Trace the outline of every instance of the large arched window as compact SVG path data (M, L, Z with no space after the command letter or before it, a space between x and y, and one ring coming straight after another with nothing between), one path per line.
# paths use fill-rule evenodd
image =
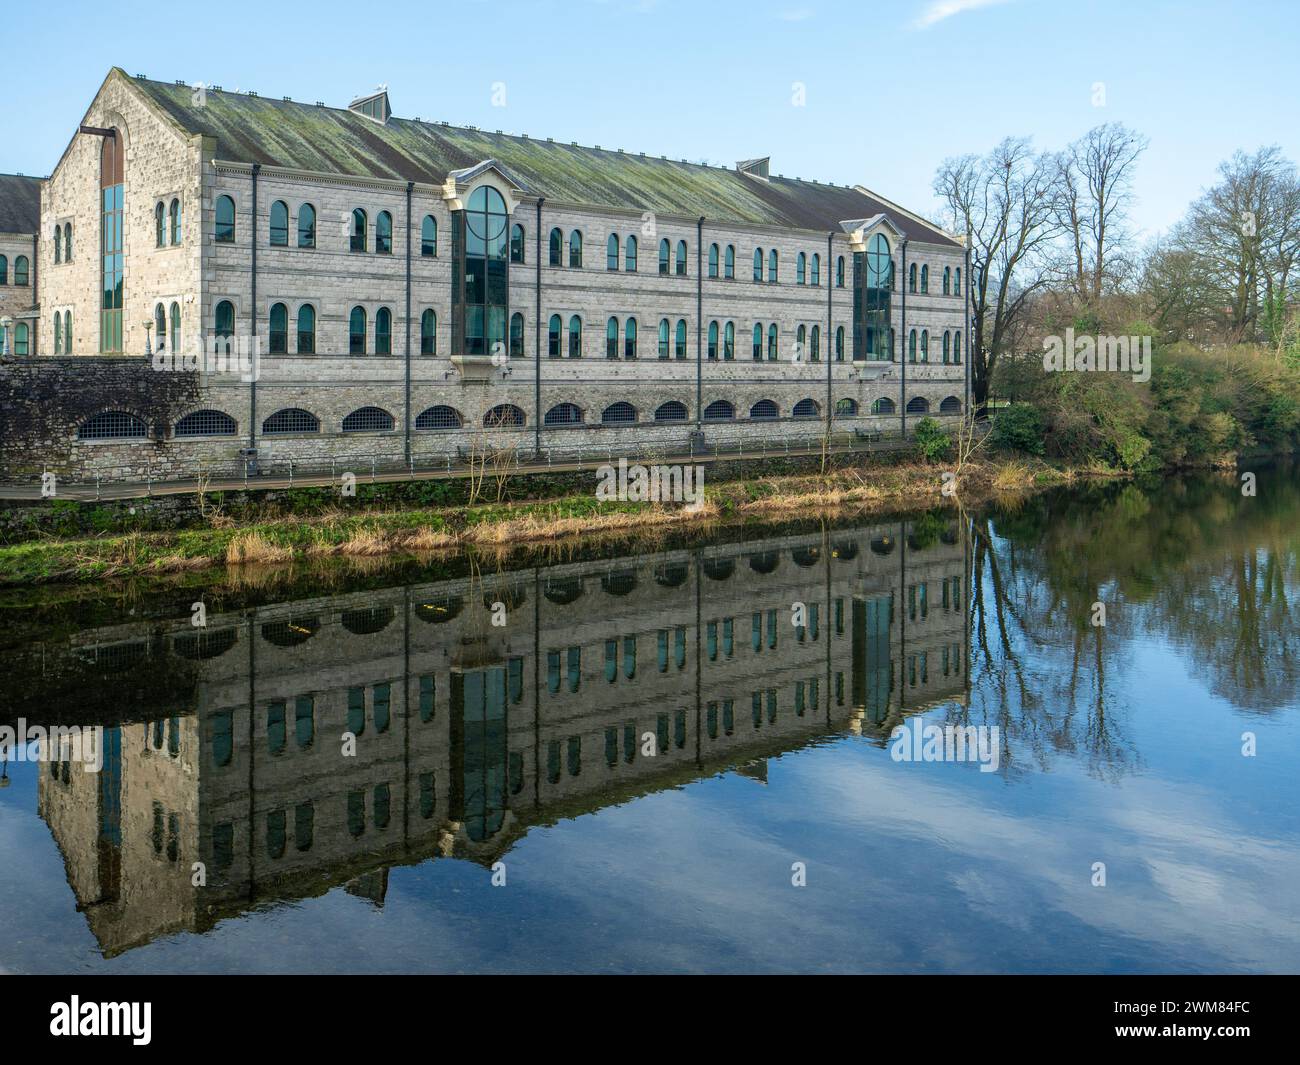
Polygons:
M111 410L101 412L89 418L80 425L77 431L77 440L127 439L144 439L147 434L147 423L137 416L125 411Z
M768 327L767 338L767 357L768 361L776 361L778 357L778 349L779 341L777 324L773 323Z
M344 433L361 432L383 432L392 431L394 427L394 420L392 415L387 411L374 406L366 406L353 411L343 419L341 428Z
M349 318L349 354L362 355L366 353L367 314L363 307L357 306L351 310Z
M287 205L284 201L276 200L271 204L269 222L269 242L271 246L288 246L289 214Z
M375 355L391 355L392 318L391 312L387 307L382 307L377 310L375 317Z
M835 418L855 416L859 413L859 408L856 400L849 398L843 398L836 403L835 412Z
M762 399L752 405L749 414L749 418L757 420L767 420L779 418L779 409L774 401L767 399Z
M314 354L316 349L315 338L316 319L314 306L310 304L303 304L298 308L296 324L298 354Z
M571 231L569 242L569 266L572 268L582 268L583 239L581 231L575 230Z
M636 235L629 235L625 243L625 270L628 272L636 272L638 268L638 241Z
M233 199L227 195L221 195L216 198L215 209L215 219L214 240L219 243L234 243L236 238L235 208Z
M630 317L626 320L625 330L624 359L633 360L637 358L637 343L638 331L637 322L635 318Z
M820 362L820 344L821 334L819 325L813 325L811 333L809 357L812 362Z
M914 294L917 290L917 264L913 263L909 266L908 275L908 291Z
M671 329L669 319L665 318L660 320L658 331L658 346L657 350L658 358L662 360L670 359Z
M754 361L761 361L763 356L763 328L761 323L756 323L753 328L752 337L752 357Z
M607 240L607 270L615 272L618 271L620 263L620 255L619 238L617 234L610 234Z
M924 294L928 293L928 284L929 278L928 269L928 265L922 265L920 275L920 292Z
M753 281L760 283L763 279L764 256L762 247L755 248L753 259Z
M270 309L268 327L268 351L273 354L284 354L288 352L288 311L285 303L274 303ZM162 339L160 333L160 351ZM161 315L161 304L158 311Z
M432 214L424 216L421 226L421 249L420 253L422 257L437 257L437 221Z
M675 271L677 276L687 276L687 243L683 240L678 242L676 250L676 254Z
M607 322L606 337L606 358L615 360L618 356L619 334L619 320L615 317L610 317Z
M512 225L510 239L510 262L522 264L526 261L525 240L525 231L523 226L517 223Z
M601 420L603 425L611 425L634 424L637 419L637 412L631 403L620 401L606 407L602 413Z
M460 244L453 240L454 254L463 258L453 265L453 275L459 279L453 286L452 354L482 356L505 350L507 339L507 310L509 301L508 218L505 200L495 188L481 184L471 194L455 224L463 227Z
M908 413L927 413L929 410L929 401L923 397L917 396L908 401L906 409Z
M216 336L223 339L232 337L234 333L234 307L231 301L223 300L216 305L214 317L214 332Z
M420 355L433 356L437 354L437 319L436 312L431 308L426 308L421 314L420 335Z
M799 252L796 259L796 283L802 285L806 284L807 258L805 252Z
M381 211L378 215L376 221L375 246L375 253L392 254L392 215L387 211Z
M706 407L703 413L703 421L722 421L733 420L735 416L734 406L726 400L715 400Z
M544 417L544 425L548 427L556 427L580 425L584 419L581 409L573 403L563 402L549 409Z
M940 406L940 413L945 414L960 414L962 407L961 400L955 396L948 396L941 401Z
M655 422L678 422L687 420L688 414L686 406L678 401L667 401L656 409L654 416Z
M25 323L18 323L15 327L14 355L18 356L27 356L29 353L29 326Z
M568 358L581 358L583 353L582 348L582 319L577 315L572 315L569 321L568 336Z
M945 266L943 271L942 280L942 294L946 296L950 294L951 267Z
M896 411L896 405L892 399L885 397L881 397L874 401L872 407L872 413L878 415L893 415Z
M511 318L510 326L509 353L511 358L520 358L525 355L524 338L524 330L525 326L523 314L515 311Z
M162 352L167 350L167 322L166 311L162 302L155 305L154 316L154 342L156 351ZM56 333L56 350L58 338ZM56 325L59 319L56 314Z
M811 259L810 284L815 287L820 286L820 254L814 253Z
M237 430L235 419L225 412L209 409L202 409L188 413L176 422L173 434L176 438L214 437L219 436L234 436Z
M770 249L768 255L768 283L778 283L778 278L779 256L776 249Z
M102 273L101 278L101 327L99 349L101 353L117 353L123 350L123 196L124 167L122 139L116 135L102 137L100 164ZM4 281L3 261L0 257L0 282ZM231 213L233 230L233 202Z
M719 278L720 258L720 250L718 244L714 243L710 245L708 256L708 276L711 280Z
M562 266L563 237L562 231L558 228L553 228L549 235L549 265L554 266Z
M734 322L728 321L725 326L724 331L723 356L724 361L733 361L735 356L735 327Z
M461 414L453 407L442 405L435 405L425 410L418 415L415 422L415 430L439 430L458 429L462 427L463 421Z
M679 319L676 325L674 333L674 358L678 360L685 360L687 357L687 326L684 319Z
M367 248L367 236L368 222L366 212L359 208L355 208L352 213L350 236L350 251L355 252L365 252Z
M798 418L814 418L819 416L820 410L819 406L816 401L811 398L806 398L797 402L792 411L793 417Z
M660 275L667 275L670 273L671 261L671 243L666 237L660 240L659 251L658 271Z
M523 428L526 421L524 411L520 408L512 404L500 404L490 409L484 416L483 423L486 428Z
M25 256L17 256L14 265L14 284L17 286L25 286L29 284L29 259Z
M562 318L557 314L553 314L550 318L548 324L548 358L559 358L562 354Z
M735 249L734 245L728 245L726 249L724 260L724 279L734 279L735 273Z
M304 203L299 206L297 228L297 243L299 248L314 248L316 244L316 211L313 205L309 203Z
M920 363L928 363L928 330L922 330L920 338Z
M163 201L158 201L155 206L154 213L155 237L155 245L159 248L164 247L166 238L165 207Z
M181 204L179 198L173 198L170 203L169 212L170 243L174 246L181 244ZM67 258L71 258L70 244L71 238L71 223L68 223L65 231L68 243Z
M275 412L263 421L262 430L264 435L316 433L320 431L320 421L308 411L298 408L285 408Z
M713 320L708 327L707 359L711 361L717 361L719 354L719 326L717 322Z
M889 243L883 234L878 233L871 239L865 258L865 269L863 303L865 359L883 361L890 359L890 279L892 272L892 255ZM855 358L859 357L855 350Z

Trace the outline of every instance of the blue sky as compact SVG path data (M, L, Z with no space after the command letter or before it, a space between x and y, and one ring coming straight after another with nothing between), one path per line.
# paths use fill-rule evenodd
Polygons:
M4 16L6 39L20 42L0 68L0 171L48 174L110 65L166 80L178 78L343 106L357 93L387 83L395 113L717 163L770 154L773 173L864 185L916 211L934 212L931 178L944 156L985 150L1007 134L1029 134L1041 148L1057 148L1102 121L1123 121L1152 140L1137 177L1136 224L1149 234L1173 224L1233 150L1277 143L1292 160L1300 160L1300 130L1294 93L1295 52L1300 40L1300 5L1291 0L1076 0L906 0L830 4L824 0L509 0L372 4L311 3L135 4L13 4ZM496 83L505 85L505 107L493 106ZM805 86L805 106L794 106L795 82ZM1105 105L1094 105L1094 84L1104 83Z

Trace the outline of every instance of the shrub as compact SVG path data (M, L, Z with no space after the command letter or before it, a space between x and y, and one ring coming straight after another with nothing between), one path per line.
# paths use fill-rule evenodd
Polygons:
M1040 456L1044 449L1043 439L1044 425L1038 409L1030 404L1019 402L1012 404L997 414L990 433L990 443L997 449L1007 451L1017 451Z
M935 462L947 457L951 450L952 440L936 420L926 416L917 423L914 430L915 440L920 454L929 462Z

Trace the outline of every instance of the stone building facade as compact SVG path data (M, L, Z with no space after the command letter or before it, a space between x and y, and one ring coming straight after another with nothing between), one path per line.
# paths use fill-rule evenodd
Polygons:
M39 346L40 317L37 308L37 288L39 257L37 234L40 218L41 180L33 177L0 174L0 351L19 357L36 354Z
M385 92L335 108L131 77L114 68L43 188L40 250L43 335L71 319L74 337L43 344L41 353L151 359L158 373L197 375L201 396L164 419L102 396L43 461L73 469L134 465L141 443L152 441L159 466L181 472L198 460L364 458L401 462L480 448L541 449L607 445L625 453L778 436L816 438L829 428L898 432L922 416L954 417L967 407L968 263L962 241L865 189L771 175L766 158L720 167L393 117ZM197 354L222 345L261 355L232 369ZM71 231L74 254L57 253L56 234ZM116 275L105 278L103 249L119 257ZM119 247L99 249L100 233L118 234Z

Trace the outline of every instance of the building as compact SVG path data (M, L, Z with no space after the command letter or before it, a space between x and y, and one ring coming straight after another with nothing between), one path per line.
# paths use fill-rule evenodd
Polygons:
M38 233L42 184L40 179L18 175L0 175L0 351L19 357L37 353L39 321L36 296L36 273L39 256Z
M32 457L73 469L132 464L146 441L163 470L255 453L299 459L374 456L389 460L482 447L534 450L591 441L629 452L704 438L711 442L856 428L897 431L919 417L956 415L966 407L967 256L961 240L863 188L771 175L766 157L723 167L393 116L386 90L339 108L130 76L111 70L42 191L42 356L60 356L61 373L88 372L73 361L90 355L129 362L135 376L95 369L94 387L73 389L53 454ZM172 358L217 341L261 358L220 372ZM188 387L160 383L162 376L191 378Z

